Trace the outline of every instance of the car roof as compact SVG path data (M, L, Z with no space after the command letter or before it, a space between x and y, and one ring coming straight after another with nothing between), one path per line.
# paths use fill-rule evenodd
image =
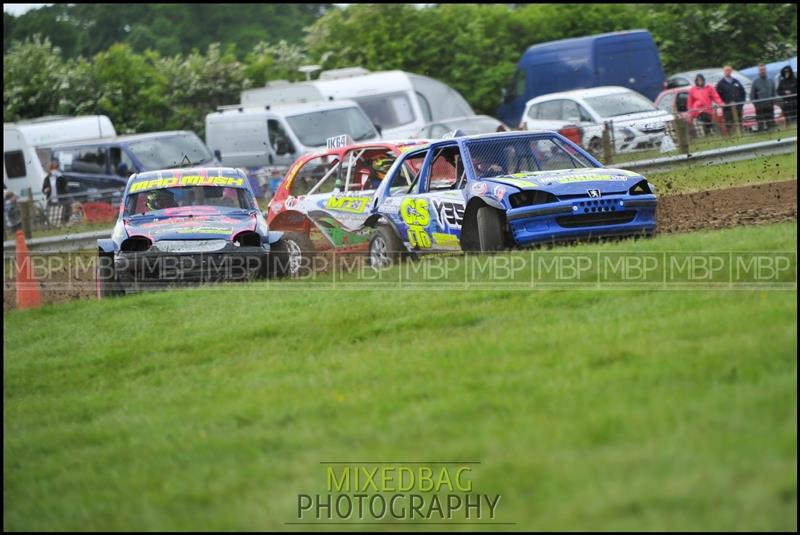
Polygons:
M141 141L163 137L169 137L177 135L194 134L194 132L185 130L180 130L176 131L171 131L155 132L136 134L124 135L106 138L100 138L89 140L77 141L65 143L60 143L53 146L54 150L59 149L86 146L90 145L103 146Z
M441 145L450 144L455 141L460 144L476 140L496 139L531 136L537 136L542 138L555 137L561 137L557 132L545 130L539 131L514 131L496 132L476 134L436 140L432 140L429 144L420 145L419 149L428 148L435 148Z
M541 95L527 101L526 105L539 102L564 98L582 98L609 95L623 93L637 93L629 88L621 86L600 86L602 87L586 88L560 92L550 93L545 95Z

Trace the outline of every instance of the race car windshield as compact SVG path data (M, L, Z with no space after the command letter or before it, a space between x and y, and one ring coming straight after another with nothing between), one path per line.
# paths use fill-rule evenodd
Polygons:
M132 143L128 147L143 165L143 171L147 171L180 167L187 162L192 165L197 165L209 162L214 158L205 145L193 134L175 134L177 135L156 138Z
M308 113L287 118L289 124L301 143L308 147L326 146L326 139L346 134L350 135L355 142L377 137L373 126L360 108L342 108Z
M147 214L172 208L193 207L215 207L221 211L240 210L250 210L254 208L247 190L240 188L213 186L183 186L185 187L161 188L148 190L129 195L126 200L124 215L130 216Z
M586 103L590 106L602 117L614 117L638 113L647 112L658 111L658 108L651 102L644 97L632 92L630 93L622 93L592 97L585 98Z
M486 178L513 174L595 167L584 155L574 148L554 138L542 138L530 136L516 136L503 139L471 140L467 145L474 175L479 178Z

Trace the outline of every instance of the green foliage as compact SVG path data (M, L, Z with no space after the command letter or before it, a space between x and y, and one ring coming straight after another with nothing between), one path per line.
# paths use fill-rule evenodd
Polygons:
M225 5L223 9L200 4L55 4L15 17L4 13L4 117L6 121L54 114L107 113L121 132L187 127L202 135L204 116L218 105L237 103L240 90L278 79L294 81L304 78L296 69L306 63L320 63L325 69L360 65L374 71L400 69L437 78L461 92L477 112L493 115L520 55L532 44L558 39L636 28L649 28L658 44L666 75L681 70L732 63L739 68L796 55L797 7L791 4L714 4L710 5L564 4L507 5L442 4L421 8L406 4L353 4L346 8L328 9L329 4Z

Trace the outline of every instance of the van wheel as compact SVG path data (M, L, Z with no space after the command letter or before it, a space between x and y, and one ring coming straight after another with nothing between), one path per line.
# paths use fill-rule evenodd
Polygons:
M283 236L282 241L286 243L288 258L288 275L292 277L297 277L301 275L310 273L314 266L314 261L316 254L316 249L313 243L307 235L299 232L286 232Z
M369 243L369 262L372 267L379 269L389 267L398 262L404 249L403 243L397 235L393 228L387 225L378 225Z
M479 242L481 252L497 251L505 248L505 238L503 218L501 213L497 210L488 206L483 206L477 210L476 216Z

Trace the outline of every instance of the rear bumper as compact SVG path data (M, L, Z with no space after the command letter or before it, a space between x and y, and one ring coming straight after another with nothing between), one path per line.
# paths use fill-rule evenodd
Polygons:
M657 201L654 195L624 196L618 195L597 199L584 198L510 210L505 214L514 242L518 245L525 245L543 242L650 234L655 232Z

